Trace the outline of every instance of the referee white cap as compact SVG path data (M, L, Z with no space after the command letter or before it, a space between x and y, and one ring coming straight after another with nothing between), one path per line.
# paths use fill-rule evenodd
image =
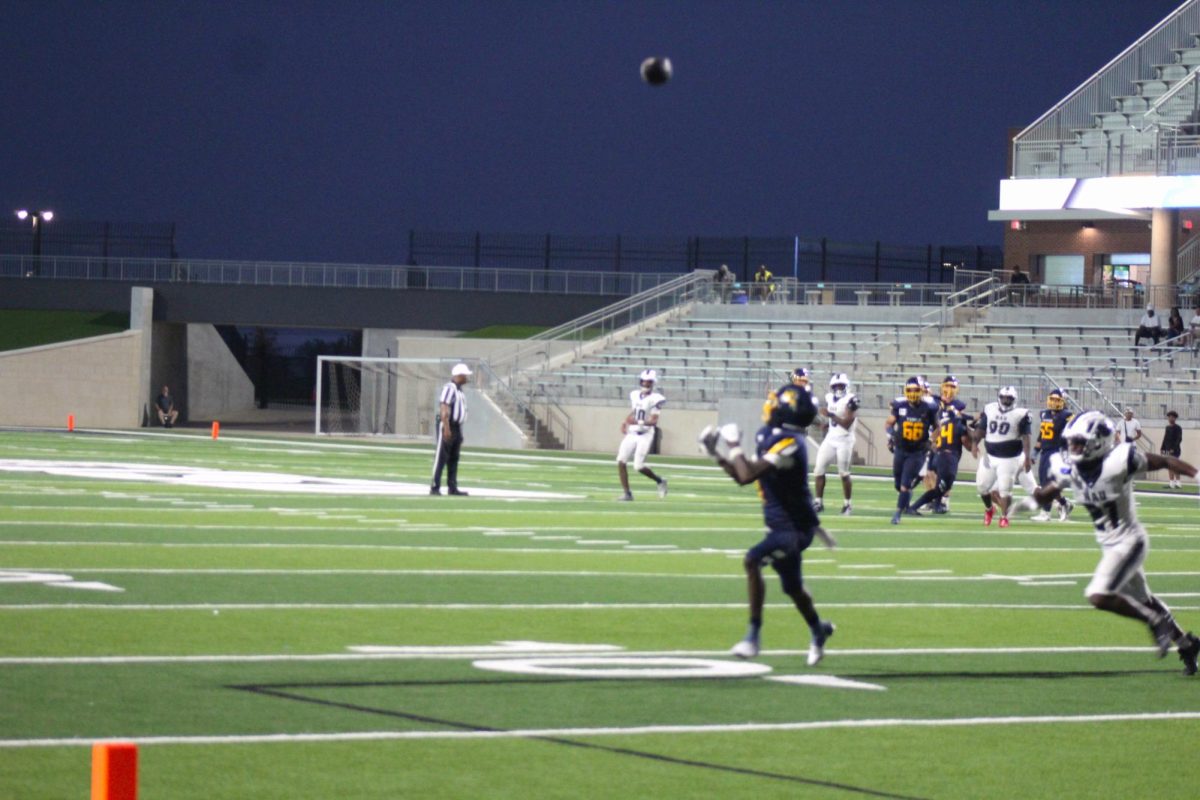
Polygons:
M473 374L467 364L463 363L457 363L452 369L451 373L452 377L461 376L470 376Z

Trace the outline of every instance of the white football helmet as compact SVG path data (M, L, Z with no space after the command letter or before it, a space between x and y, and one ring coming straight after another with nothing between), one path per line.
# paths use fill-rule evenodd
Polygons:
M654 385L657 381L657 374L655 370L647 368L641 372L639 378L639 383L644 386L647 382Z
M1018 398L1017 390L1012 386L1005 386L998 391L998 401L1001 408L1008 410L1014 407Z
M1099 411L1090 410L1078 414L1068 423L1063 432L1063 438L1067 446L1066 457L1071 463L1080 464L1092 462L1104 457L1113 449L1115 428L1111 420Z
M847 375L843 373L835 373L830 377L828 386L835 399L839 399L844 396L848 392L849 384L849 380Z

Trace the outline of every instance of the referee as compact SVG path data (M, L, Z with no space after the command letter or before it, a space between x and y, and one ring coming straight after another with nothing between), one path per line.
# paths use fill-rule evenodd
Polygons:
M457 469L463 440L462 425L466 418L466 402L462 387L473 373L465 363L458 363L452 369L450 381L442 388L439 399L439 416L440 424L437 439L433 474L430 495L440 495L441 474L446 468L448 494L463 496L469 494L457 488Z

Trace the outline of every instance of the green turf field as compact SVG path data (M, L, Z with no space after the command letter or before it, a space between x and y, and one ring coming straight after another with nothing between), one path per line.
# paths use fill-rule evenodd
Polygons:
M460 474L467 498L428 497L429 448L370 440L278 439L225 433L220 440L184 432L0 433L0 798L70 798L87 796L92 742L119 738L140 743L142 798L832 798L1184 798L1196 794L1200 677L1184 677L1174 653L1159 662L1139 624L1088 609L1082 595L1098 553L1088 523L1015 521L1011 529L983 528L972 485L956 488L950 515L888 524L895 497L889 481L858 477L853 517L824 516L841 547L809 550L805 574L821 612L839 626L822 665L806 667L807 629L771 581L761 658L741 663L727 654L746 626L740 556L761 532L756 496L701 459L652 459L672 488L664 501L634 474L635 503L619 505L616 470L609 455L481 452L467 444ZM1140 511L1151 531L1150 582L1186 627L1200 628L1200 534L1196 493L1142 495ZM841 505L835 476L826 497Z

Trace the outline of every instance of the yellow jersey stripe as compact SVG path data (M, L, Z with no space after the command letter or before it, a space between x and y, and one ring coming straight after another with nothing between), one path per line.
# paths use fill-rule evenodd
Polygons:
M782 439L769 449L768 453L772 453L776 454L787 448L795 445L796 441L794 438L790 437Z

